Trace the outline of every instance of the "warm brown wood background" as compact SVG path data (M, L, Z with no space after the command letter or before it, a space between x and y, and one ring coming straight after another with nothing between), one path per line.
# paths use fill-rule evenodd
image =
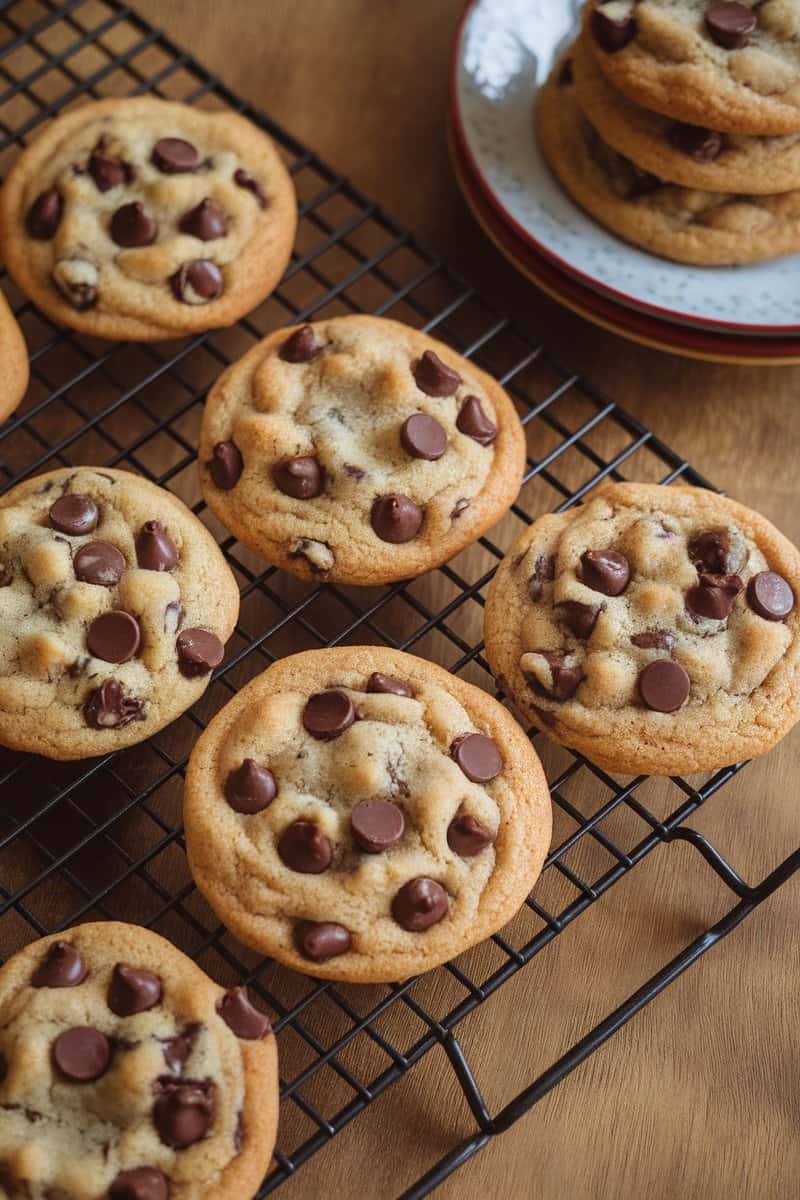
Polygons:
M448 56L463 0L138 0L139 10L190 50L247 99L271 113L454 262L537 337L587 372L715 481L799 540L800 368L756 369L701 365L641 349L590 327L546 300L500 259L469 216L450 171L445 138ZM618 1200L638 1196L715 1200L776 1200L797 1196L800 1173L800 942L795 881L699 964L503 1138L495 1142L439 1192L444 1197L506 1197L510 1200ZM729 906L728 896L691 848L673 846L652 857L464 1026L463 1040L491 1106L500 1105ZM350 1200L394 1196L473 1127L443 1054L434 1053L295 1177L281 1192L290 1200L335 1196ZM797 844L800 731L708 804L692 823L711 836L747 878L758 879Z

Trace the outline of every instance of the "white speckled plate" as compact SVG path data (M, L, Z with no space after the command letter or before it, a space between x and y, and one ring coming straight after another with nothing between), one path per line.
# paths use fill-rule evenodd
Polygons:
M535 93L578 28L582 0L472 0L467 8L454 48L451 104L455 131L463 145L470 165L499 214L525 243L585 284L630 307L686 325L767 337L800 333L800 255L752 266L700 268L670 263L631 247L600 227L573 204L553 178L539 150L532 125Z

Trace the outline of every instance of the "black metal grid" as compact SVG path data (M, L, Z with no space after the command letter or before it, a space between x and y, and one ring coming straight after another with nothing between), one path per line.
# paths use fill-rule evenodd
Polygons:
M143 746L88 762L61 765L0 750L0 961L35 936L102 917L139 921L169 937L222 982L247 981L273 1015L281 1057L281 1123L275 1163L258 1196L272 1192L383 1092L437 1047L444 1047L474 1117L476 1131L403 1194L420 1198L519 1117L711 945L723 937L800 866L798 851L753 889L747 886L709 843L683 823L742 766L718 772L698 785L682 779L619 781L566 751L540 744L551 781L556 820L554 846L534 896L502 934L426 977L386 987L349 987L315 982L256 958L221 927L194 888L185 861L180 820L181 777L196 734L234 691L279 656L305 647L378 641L432 658L491 691L494 686L479 642L484 591L499 558L535 514L575 503L606 477L705 483L698 473L629 415L534 345L362 194L274 123L247 106L188 56L117 0L16 0L0 10L0 172L48 118L85 98L151 92L169 98L242 112L272 133L286 159L299 192L300 224L295 254L277 293L234 328L160 346L111 344L58 329L4 279L3 284L24 331L31 354L32 385L21 409L0 430L1 491L32 473L71 463L122 465L174 490L206 521L221 543L242 589L241 618L223 666L196 708ZM528 472L518 503L488 537L430 576L407 584L368 589L302 584L261 563L217 524L201 503L195 469L195 449L203 395L220 370L273 328L287 322L358 311L390 315L436 334L495 374L515 398L528 435ZM455 1033L457 1026L656 848L678 837L693 843L737 897L730 914L690 946L497 1113L490 1114Z

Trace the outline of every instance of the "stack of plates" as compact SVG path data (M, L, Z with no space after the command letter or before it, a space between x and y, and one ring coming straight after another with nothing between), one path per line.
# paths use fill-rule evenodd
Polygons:
M800 363L800 256L742 267L692 267L663 261L624 243L595 223L574 204L553 178L536 143L533 119L536 91L578 31L581 0L470 0L455 41L451 84L451 144L458 181L476 218L504 255L549 295L592 322L632 340L667 351L707 360L759 364Z

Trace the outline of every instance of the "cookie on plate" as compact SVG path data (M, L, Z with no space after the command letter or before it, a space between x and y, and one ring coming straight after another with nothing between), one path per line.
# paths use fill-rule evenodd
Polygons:
M262 301L275 288L289 259L296 229L296 201L290 177L269 137L244 118L231 112L209 112L147 96L90 102L50 123L15 163L0 194L0 250L13 281L54 321L100 337L145 341L179 337L213 327L229 325Z
M61 468L21 483L0 498L0 744L62 760L97 755L140 742L186 711L204 693L212 669L220 664L238 614L239 597L235 579L209 532L181 501L167 491L131 473L105 468Z
M552 739L582 753L603 768L628 774L668 775L713 770L768 751L800 717L800 610L800 553L764 518L729 499L703 489L627 483L610 485L581 507L540 518L525 532L503 560L490 589L485 610L486 653L499 682L526 717L536 722Z
M355 982L392 981L429 969L494 933L519 910L540 872L552 833L550 797L538 757L521 728L494 698L427 661L382 647L350 647L306 652L280 660L238 693L215 718L194 748L187 771L184 802L187 849L195 881L223 922L246 944L306 974Z
M611 85L581 37L569 52L580 107L605 143L640 168L662 181L714 192L753 194L779 193L800 188L800 132L777 138L727 133L674 120L641 107Z
M561 62L539 93L536 114L540 145L550 168L572 199L601 224L625 240L650 252L675 261L700 265L743 264L800 251L800 190L765 196L709 192L667 184L624 157L605 142L580 109L575 83Z
M379 584L421 574L453 557L501 518L518 494L525 462L525 436L511 399L494 379L439 341L393 320L353 315L273 333L232 366L217 380L206 403L199 452L203 493L211 509L237 538L269 561L304 578L325 578L353 584Z
M278 1108L277 1051L268 1018L255 1007L244 988L223 989L169 942L142 927L110 922L82 925L32 943L12 957L0 971L0 1196L83 1200L100 1196L113 1200L249 1200L266 1174L275 1139Z
M0 361L3 365L2 390L0 394L0 421L5 420L18 406L26 392L29 380L29 363L27 347L19 326L3 294L0 291Z
M800 6L793 0L587 0L584 19L585 34L601 68L612 84L640 105L682 121L726 131L757 135L778 136L800 133Z

